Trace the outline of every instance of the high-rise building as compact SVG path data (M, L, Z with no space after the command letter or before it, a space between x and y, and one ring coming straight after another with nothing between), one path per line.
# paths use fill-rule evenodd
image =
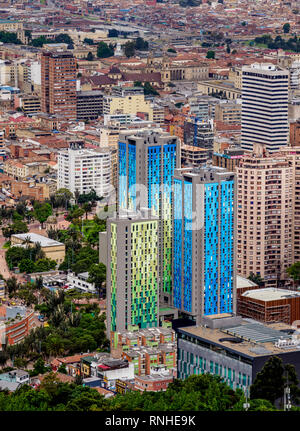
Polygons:
M252 151L254 143L263 144L269 152L273 152L278 151L281 146L287 145L288 141L289 128L288 121L288 103L289 71L272 64L258 64L256 63L250 66L243 66L242 71L242 117L241 140L241 145L243 149Z
M157 217L153 217L148 209L141 209L140 215L133 211L107 220L107 234L107 256L104 249L100 251L100 261L105 261L108 257L106 286L107 296L107 332L116 331L123 332L129 329L129 325L137 325L141 328L157 327L159 320L159 299L158 248L159 222ZM106 256L101 260L101 253ZM100 235L100 243L102 247Z
M289 147L283 147L280 151L280 155L288 160L292 169L293 192L292 193L292 210L291 208L292 214L292 263L299 262L300 260L300 146L291 146Z
M88 193L94 189L99 197L107 197L111 191L111 154L109 149L100 148L92 149L84 148L84 144L82 142L70 143L70 148L60 151L58 154L58 168L57 183L58 189L62 188L66 188L74 194L76 190L81 194Z
M50 48L42 52L41 59L41 82L42 104L42 113L58 114L64 117L68 120L76 120L76 78L77 74L76 69L76 60L71 52L64 51L59 44L53 44Z
M149 130L135 132L131 135L127 133L121 133L119 139L119 152L118 175L119 179L118 204L119 211L125 209L138 210L142 207L150 208L155 216L159 216L159 247L160 253L159 272L161 292L161 302L170 304L172 289L172 196L171 191L173 174L176 167L180 167L180 151L178 138L170 135L165 132L156 132Z
M211 157L213 152L213 145L214 137L213 126L211 121L205 121L200 118L188 118L184 123L184 144L188 145L202 148L207 150L208 157Z
M251 273L258 274L265 282L266 287L279 287L285 283L287 279L286 269L292 264L292 229L293 213L292 209L293 191L293 169L286 157L280 154L268 155L264 146L256 145L252 154L245 156L236 170L238 182L238 231L237 254L237 272L247 278Z
M197 168L177 169L174 175L173 218L173 305L183 314L200 324L205 317L235 315L236 270L235 265L235 259L236 237L235 233L236 211L236 197L235 174L223 168L208 166Z

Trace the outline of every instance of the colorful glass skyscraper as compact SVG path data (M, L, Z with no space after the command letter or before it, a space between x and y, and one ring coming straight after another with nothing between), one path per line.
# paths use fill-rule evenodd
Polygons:
M174 177L174 193L173 200L174 204L173 221L173 304L181 313L201 324L206 316L214 317L221 315L235 315L236 265L235 266L236 195L235 174L222 168L207 166L199 168L176 169Z
M100 253L100 261L107 264L106 290L107 294L107 332L116 331L122 332L128 330L130 325L137 325L141 328L158 327L159 314L158 245L158 218L152 216L150 209L142 209L140 214L130 212L107 220L107 232L100 234L100 242L103 249ZM104 237L107 244L106 249L103 245ZM107 256L107 263L105 257L101 260L101 256Z
M120 134L119 142L118 183L118 211L129 209L137 211L142 207L150 208L153 214L159 217L159 280L161 297L160 302L171 304L172 292L172 195L171 191L172 185L172 177L176 168L180 168L180 151L178 138L162 131L145 130L128 135L128 132Z

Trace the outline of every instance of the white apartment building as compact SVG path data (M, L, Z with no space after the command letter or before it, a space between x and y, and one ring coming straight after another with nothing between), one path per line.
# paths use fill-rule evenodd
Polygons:
M243 66L242 71L242 99L241 144L242 148L246 150L252 151L255 143L260 144L264 144L269 152L274 152L279 150L279 148L288 144L289 125L288 124L288 103L289 81L289 71L272 64L260 64L256 63L249 66Z
M104 148L92 149L86 148L81 144L75 143L71 143L69 149L60 151L58 157L58 179L57 183L58 189L62 188L66 188L74 194L77 189L80 194L89 193L93 188L99 197L107 197L111 189L111 154L109 150Z

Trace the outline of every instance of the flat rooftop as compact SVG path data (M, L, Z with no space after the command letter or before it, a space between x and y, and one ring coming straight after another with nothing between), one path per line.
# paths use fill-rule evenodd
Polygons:
M281 339L287 339L291 340L292 337L290 333L295 331L291 326L283 323L263 324L250 319L243 319L243 323L234 327L223 329L213 329L202 326L194 326L179 328L180 332L184 332L188 335L194 336L202 340L207 343L210 343L222 349L230 350L239 354L253 358L261 356L280 354L293 351L300 351L300 346L290 346L286 348L275 347L275 342Z
M257 286L258 288L258 285L250 280L244 277L237 275L236 279L237 285L237 289L239 288L252 287Z
M263 288L259 289L255 289L247 291L242 294L243 297L248 297L254 299L260 300L265 302L278 300L294 298L300 298L300 292L295 291L286 289L270 288Z
M26 233L22 234L15 234L11 236L20 239L24 241L25 239L29 238L31 243L40 243L42 247L48 247L61 245L61 246L65 245L63 243L56 241L44 236L34 233Z

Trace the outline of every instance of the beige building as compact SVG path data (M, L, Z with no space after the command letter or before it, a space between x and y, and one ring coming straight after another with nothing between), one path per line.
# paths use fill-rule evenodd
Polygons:
M198 91L199 91L206 95L215 96L222 96L228 99L233 100L241 97L241 90L235 87L234 82L227 80L207 80L209 81L198 82Z
M218 121L230 124L240 124L241 122L241 104L233 103L235 102L229 102L230 101L223 103L223 102L218 105L215 106L215 121Z
M292 207L293 209L292 214L293 230L292 255L292 259L293 263L300 261L300 146L296 147L284 147L280 150L280 154L289 160L293 173L292 177L293 181Z
M208 157L208 153L207 149L199 147L188 145L181 144L181 168L193 166L196 167L207 161Z
M147 60L146 73L160 72L162 82L167 83L173 81L197 81L204 80L208 79L209 75L209 64L195 59L180 57L172 58L164 55L162 59L154 58L150 55Z
M132 114L136 115L138 112L147 114L149 120L153 122L153 109L151 106L150 102L145 100L143 89L139 87L127 87L115 87L113 94L109 96L105 96L103 100L103 113L111 115L117 113Z
M0 19L0 31L12 32L16 32L19 30L23 30L23 23L18 21L10 20Z
M8 175L18 180L20 180L30 176L39 174L44 172L49 166L47 162L29 162L23 163L17 160L9 159L3 165L3 171Z
M46 257L57 262L57 264L61 264L64 260L65 256L65 246L64 244L41 235L34 233L25 233L21 234L16 234L11 236L11 246L19 246L26 247L27 238L29 241L28 246L33 246L38 243L40 243L42 251L44 252Z
M240 90L242 89L242 67L236 66L230 68L228 79L234 83L234 87Z
M265 282L267 287L285 285L287 278L286 270L292 263L292 238L293 216L292 206L293 194L293 169L288 160L280 154L272 154L271 158L263 146L255 144L253 153L244 157L240 164L236 169L238 184L238 219L237 270L239 275L247 277L252 273L260 275Z

